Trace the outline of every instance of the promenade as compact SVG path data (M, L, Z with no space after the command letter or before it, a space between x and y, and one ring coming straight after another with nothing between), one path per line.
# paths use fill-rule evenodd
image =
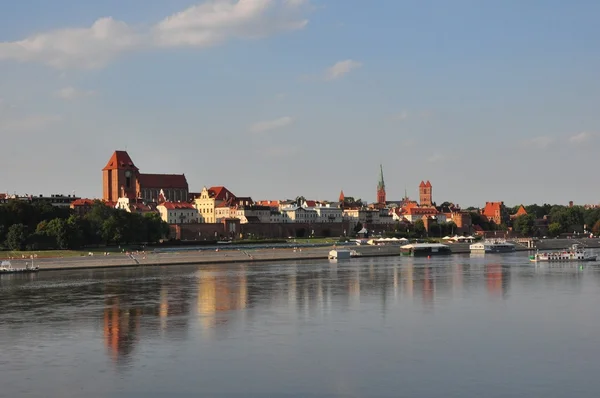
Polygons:
M319 259L327 259L329 251L333 249L333 245L328 247L315 247L291 249L287 248L249 249L240 250L236 249L205 250L162 252L154 252L112 253L107 256L100 255L58 258L45 258L35 260L35 264L45 271L58 270L96 268L131 267L142 266L158 266L196 264L208 264L277 261L285 261ZM398 246L342 246L338 249L348 249L355 250L365 257L392 256L399 255L400 251ZM13 260L13 266L21 266L24 260Z

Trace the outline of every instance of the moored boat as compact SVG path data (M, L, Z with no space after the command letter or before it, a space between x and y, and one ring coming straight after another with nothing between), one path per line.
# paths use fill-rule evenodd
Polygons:
M530 262L558 262L579 261L577 262L586 261L597 261L597 255L592 255L588 253L582 248L578 244L574 244L571 248L559 251L551 252L537 252L533 255L530 256Z
M485 240L485 241L472 244L469 247L471 253L483 254L488 253L497 253L514 252L516 249L515 245L504 240Z
M0 274L24 273L30 273L39 271L39 266L34 266L33 261L28 265L23 268L17 268L13 267L10 261L5 260L0 263Z
M434 243L415 243L417 244L412 244L401 246L400 250L402 256L419 256L442 255L447 255L452 253L450 247L446 245L442 244Z

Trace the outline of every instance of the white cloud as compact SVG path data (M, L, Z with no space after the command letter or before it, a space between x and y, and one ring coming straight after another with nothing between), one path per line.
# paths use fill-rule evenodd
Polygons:
M342 77L347 74L351 71L362 66L362 64L353 60L350 59L346 60L340 61L327 69L325 76L326 80L334 80Z
M302 16L304 1L254 0L212 0L189 8L166 18L155 26L155 39L158 45L167 46L194 46L205 47L219 44L229 39L244 38L257 38L264 37L277 32L301 29L309 22Z
M294 121L293 117L286 116L276 119L267 121L263 121L256 123L250 127L250 131L254 133L259 133L281 128L291 125Z
M203 3L174 14L164 19L148 29L136 29L125 22L116 20L110 17L100 18L89 28L72 28L60 29L38 34L22 40L10 42L0 42L0 59L42 63L59 69L76 68L101 68L121 54L136 50L158 47L186 46L205 47L219 44L231 39L258 38L281 32L303 28L309 22L305 17L308 2L299 0L208 0Z
M70 100L87 97L95 95L95 91L85 90L80 90L70 86L61 89L55 92L55 97L66 100Z
M95 68L103 66L115 57L121 53L139 46L142 42L142 38L126 23L109 18L99 18L90 28L76 28L62 29L40 34L15 42L0 42L0 59L8 59L31 62L40 62L59 69L75 67L88 68Z
M528 148L533 147L542 149L546 148L550 146L555 142L555 138L548 136L538 136L522 142L523 147Z
M49 126L59 122L63 119L58 115L45 115L42 114L38 115L32 115L21 117L0 117L0 131L4 131L14 133L20 133L41 130Z
M569 138L569 141L574 144L582 144L588 141L593 138L596 134L589 132L581 132L581 133L574 135Z

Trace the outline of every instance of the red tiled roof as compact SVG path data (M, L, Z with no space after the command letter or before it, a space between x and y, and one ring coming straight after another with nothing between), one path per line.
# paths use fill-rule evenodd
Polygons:
M71 204L72 207L79 206L91 206L94 204L94 200L90 199L78 199L74 201Z
M412 207L407 209L407 214L412 215L434 215L438 214L437 208L433 207Z
M421 181L419 185L419 187L425 187L426 185L424 181Z
M106 170L122 169L126 168L133 169L137 171L138 169L134 164L126 151L120 151L116 150L113 154L107 164L103 169L103 171Z
M316 205L316 201L312 200L306 200L305 203L306 201L306 206L309 207L315 207Z
M277 200L271 201L267 200L264 200L256 202L257 205L273 207L279 207L280 202Z
M516 216L526 215L528 214L526 210L522 204L517 211L515 215Z
M339 197L339 202L344 202L345 198L343 190L342 189Z
M208 189L209 193L210 196L216 200L226 200L230 197L236 197L233 193L223 186L214 186L216 187L211 187Z
M150 189L188 189L188 184L186 178L184 174L141 174L137 177L141 188Z
M426 184L425 182L425 187L432 187L432 186L429 180L427 180Z
M195 209L195 208L192 204L185 202L166 202L159 205L164 207L169 210L182 209Z

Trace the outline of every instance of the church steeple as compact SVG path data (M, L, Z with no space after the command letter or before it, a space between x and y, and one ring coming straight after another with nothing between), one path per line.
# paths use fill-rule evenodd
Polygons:
M377 203L385 205L386 203L386 195L384 178L382 165L380 163L380 170L379 179L377 187Z

